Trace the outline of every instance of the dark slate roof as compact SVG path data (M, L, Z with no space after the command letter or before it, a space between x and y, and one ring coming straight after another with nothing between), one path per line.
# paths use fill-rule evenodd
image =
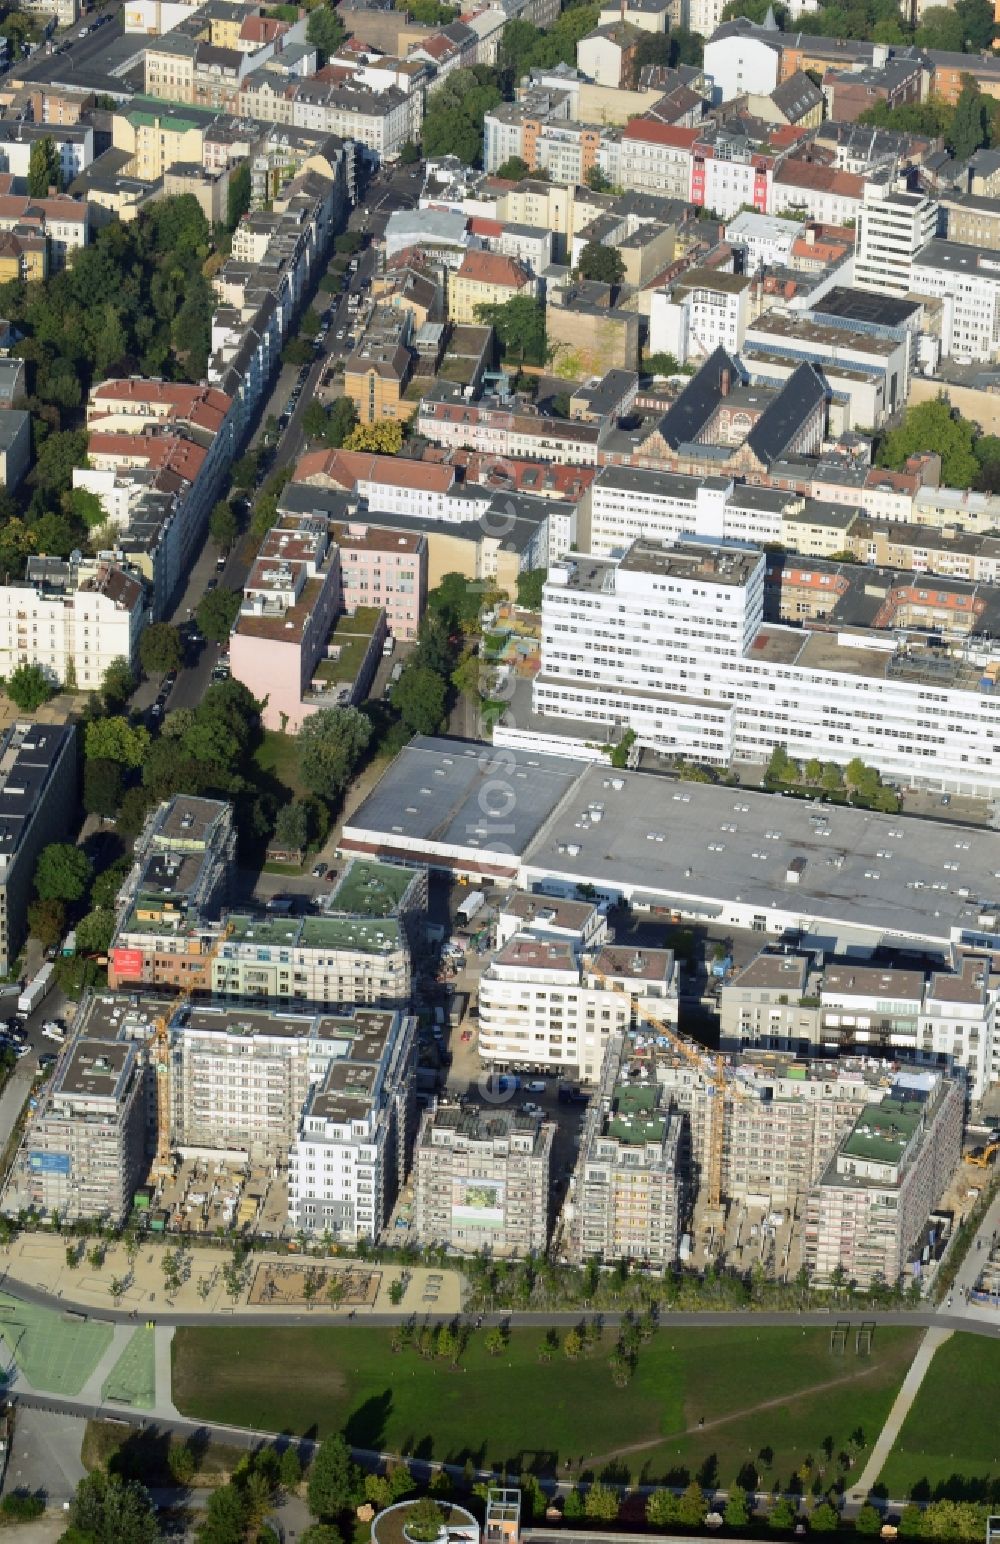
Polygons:
M764 465L770 465L786 452L804 420L817 404L826 400L826 387L816 368L810 363L803 363L790 376L778 394L761 415L747 436L747 445Z
M718 347L684 389L660 421L659 431L669 448L676 450L683 444L694 443L718 407L721 397L721 373L728 369L733 385L742 382L743 376L737 363L723 348Z

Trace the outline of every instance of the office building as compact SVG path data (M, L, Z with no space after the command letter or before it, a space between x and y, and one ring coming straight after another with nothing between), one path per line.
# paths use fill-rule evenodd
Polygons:
M27 932L27 910L34 893L34 874L38 855L46 845L63 840L77 816L77 772L74 726L16 720L0 739L0 972L7 974L17 958Z
M427 1110L422 1117L413 1156L413 1240L420 1245L444 1247L462 1255L487 1250L491 1256L543 1254L548 1244L552 1147L556 1127L538 1117L510 1109L442 1104Z
M630 1034L615 1033L607 1044L599 1089L588 1107L580 1140L569 1251L575 1264L594 1257L606 1262L633 1260L661 1269L671 1267L677 1260L688 1198L689 1148L686 1118L671 1106L669 1097L632 1058L634 1043Z
M846 1280L864 1289L879 1281L893 1285L915 1266L928 1221L961 1159L964 1093L962 1084L932 1072L899 1072L887 1097L862 1109L808 1196L805 1227L805 1262L812 1276L824 1282L841 1270Z
M941 353L961 363L993 363L1000 352L1000 254L951 241L934 239L915 256L912 268L911 285L913 293L934 296L942 301Z
M937 232L938 206L934 200L923 194L896 190L889 178L873 179L865 183L864 200L857 217L854 282L857 287L903 298L911 291L915 258Z

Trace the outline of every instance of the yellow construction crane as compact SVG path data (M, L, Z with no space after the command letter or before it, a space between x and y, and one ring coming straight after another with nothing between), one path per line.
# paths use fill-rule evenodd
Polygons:
M593 963L585 968L609 989L629 997L636 1018L656 1029L708 1084L712 1091L709 1137L709 1157L707 1179L708 1208L710 1212L718 1212L721 1206L723 1161L726 1113L725 1108L726 1097L730 1096L751 1103L753 1098L740 1084L729 1076L724 1057L713 1053L679 1033L675 1027L649 1011L644 1001L619 982L613 980Z
M156 1020L152 1039L151 1062L155 1070L156 1080L156 1149L151 1172L152 1177L163 1178L171 1172L170 1152L171 1148L171 1081L169 1028L166 1016L159 1016Z
M990 1166L993 1158L1000 1150L1000 1141L995 1141L980 1149L975 1150L966 1156L965 1162L973 1166L984 1169Z

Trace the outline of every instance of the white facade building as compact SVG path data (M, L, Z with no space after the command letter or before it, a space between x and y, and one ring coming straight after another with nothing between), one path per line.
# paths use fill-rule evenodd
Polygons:
M147 616L143 584L139 579L108 562L91 559L65 562L57 559L29 558L25 580L0 586L0 674L7 676L22 663L38 664L50 679L64 685L75 676L76 687L85 690L98 690L111 661L124 657L134 668L138 659L138 641Z
M678 1013L678 978L671 950L626 950L607 945L594 954L579 955L572 943L520 933L503 946L481 978L479 994L479 1050L484 1061L491 1065L522 1064L564 1071L593 1084L598 1078L610 1034L626 1030L633 1021L633 997L641 1020L644 1011L676 1025Z
M586 530L580 530L589 551L602 556L625 552L639 538L671 545L689 536L716 541L745 541L760 545L769 542L787 541L784 514L802 508L802 500L794 493L742 484L725 477L701 477L621 467L602 467L586 496L589 515L589 542Z
M913 289L914 260L935 234L938 217L938 203L923 194L898 191L882 180L865 183L863 201L857 220L854 271L854 283L858 287L903 297Z
M781 63L781 37L776 29L773 43L762 38L758 33L747 35L741 31L737 22L731 27L718 28L722 7L718 6L712 27L707 32L695 24L696 8L703 13L698 19L708 21L715 7L715 0L691 0L692 27L708 39L704 52L704 71L713 83L713 99L715 103L725 102L743 94L769 95L779 83ZM719 36L711 35L719 29Z
M741 349L750 317L752 281L751 277L705 268L690 270L667 289L654 292L651 298L649 333L650 353L667 352L681 364L708 358L719 346L734 354Z
M857 756L890 779L991 795L1000 788L995 742L1000 738L1000 701L981 684L988 657L960 645L951 655L884 632L846 627L832 634L764 622L764 554L691 543L665 549L639 540L621 560L579 558L553 567L543 593L541 667L534 683L534 711L544 716L632 728L641 742L661 752L727 767L733 759L758 760L780 744L794 757L846 763Z
M745 255L744 271L749 274L755 273L764 266L787 263L794 243L803 234L801 222L758 213L750 210L742 210L726 225L725 238L732 246L742 248Z
M1000 253L934 238L916 255L912 267L911 289L916 293L933 296L942 301L941 349L943 354L962 363L993 363L1000 350Z

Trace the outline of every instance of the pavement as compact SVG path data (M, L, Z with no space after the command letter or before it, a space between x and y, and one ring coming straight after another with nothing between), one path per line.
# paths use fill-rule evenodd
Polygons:
M883 1427L873 1446L864 1470L850 1492L850 1499L859 1505L864 1504L876 1484L893 1449L903 1424L912 1406L938 1347L951 1338L954 1330L945 1328L932 1328L927 1331L905 1377Z
M72 1498L77 1484L85 1472L81 1459L83 1422L79 1417L61 1412L45 1412L20 1403L17 1408L11 1452L3 1484L3 1491L22 1490L44 1495L50 1504L59 1504Z

